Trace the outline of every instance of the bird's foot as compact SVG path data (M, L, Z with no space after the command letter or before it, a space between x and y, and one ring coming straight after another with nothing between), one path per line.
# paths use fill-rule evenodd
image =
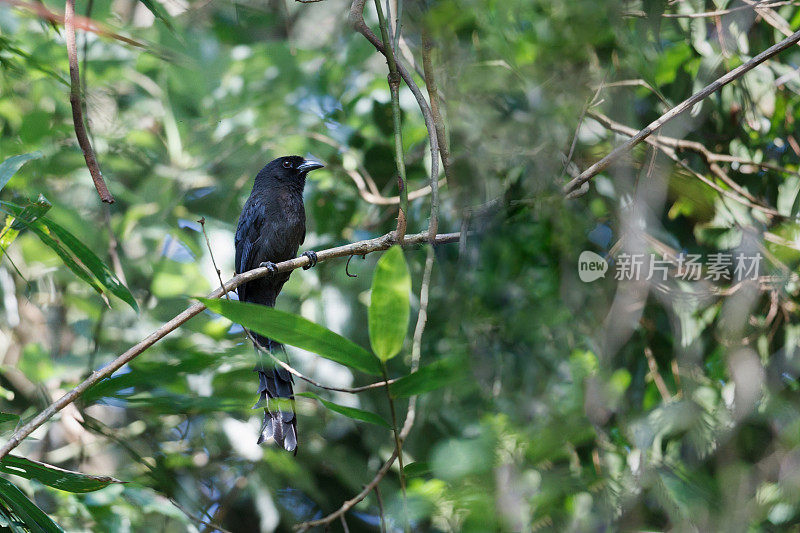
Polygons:
M309 258L309 263L302 268L305 270L307 270L317 265L318 260L316 252L312 251L307 251L300 255Z
M270 274L271 275L276 273L277 272L277 268L276 264L270 261L266 261L259 264L259 267L267 268L269 270Z

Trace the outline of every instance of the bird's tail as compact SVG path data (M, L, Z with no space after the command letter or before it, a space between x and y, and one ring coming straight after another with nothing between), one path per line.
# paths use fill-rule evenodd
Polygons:
M258 442L260 444L272 437L276 443L288 451L292 451L296 454L298 441L297 436L292 375L285 369L278 367L270 367L271 362L263 363L259 362L254 369L258 374L260 399L255 407L265 407L265 414ZM270 351L283 350L283 345L257 334L252 334L261 347Z

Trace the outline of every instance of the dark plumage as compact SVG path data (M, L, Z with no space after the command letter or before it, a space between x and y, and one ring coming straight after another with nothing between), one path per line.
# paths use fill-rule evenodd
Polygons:
M305 214L302 195L307 173L324 165L298 156L289 156L276 159L267 164L256 176L253 188L240 216L235 237L236 257L236 273L241 273L263 265L270 268L276 263L294 258L306 235ZM296 421L293 405L270 405L269 399L283 398L293 402L292 376L283 368L265 368L259 364L255 369L259 374L260 404L266 404L264 421L258 443L271 438L288 451L296 451L297 444ZM239 286L237 290L240 301L255 303L272 307L285 282L289 279L290 272L272 274ZM278 343L255 333L253 337L260 348L273 351L283 347ZM305 252L311 261L310 267L317 263L314 252Z

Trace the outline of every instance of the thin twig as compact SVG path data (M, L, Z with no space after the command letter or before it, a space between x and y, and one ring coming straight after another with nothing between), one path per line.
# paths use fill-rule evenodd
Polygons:
M91 19L80 16L74 16L73 23L75 28L94 33L100 36L114 39L139 48L148 49L147 45L143 43L113 32L99 23ZM43 4L24 2L20 0L0 0L0 3L5 3L15 7L27 10L50 22L58 24L64 24L65 15L60 14L49 10Z
M378 484L388 472L394 463L397 457L397 451L395 448L387 461L381 467L372 480L355 496L351 499L344 502L340 508L327 516L320 519L304 522L295 525L294 529L300 532L304 532L311 528L329 524L345 513L354 506L363 500Z
M320 383L304 375L285 362L278 358L270 352L265 351L272 359L273 361L293 375L319 388L327 390L353 394L361 393L365 391L384 387L392 384L400 378L395 378L385 381L381 381L358 387L350 388L328 386Z
M395 443L395 448L399 466L399 474L400 484L403 501L404 529L406 532L410 531L410 527L407 504L406 486L404 469L403 456L402 441L400 437L397 422L396 411L393 398L388 383L385 388L386 396L389 404L391 416L392 427ZM382 374L385 381L389 381L385 362L381 361Z
M738 11L748 9L753 9L756 5L743 5L727 9L706 12L682 14L678 13L665 13L660 16L666 18L700 18L717 17ZM785 5L791 5L796 4L796 2L790 1L764 2L763 0L753 3L757 4L759 8L766 8L777 7Z
M647 361L651 376L664 402L669 402L672 396L663 378L660 373L652 351L649 347L645 347L644 351Z
M401 113L399 102L399 92L400 78L392 45L389 35L388 23L382 9L380 0L375 0L374 2L378 16L380 29L389 69L388 83L390 88L394 135L395 153L395 161L398 172L398 186L400 201L396 232L397 240L402 242L406 231L408 216L408 195L402 136Z
M660 150L671 159L684 168L701 181L720 193L739 203L760 211L771 217L776 217L781 215L774 209L760 204L753 196L734 181L717 165L713 161L712 154L699 143L664 137L659 134L657 137L646 138L645 142ZM676 147L696 151L706 159L713 173L736 192L725 189L692 168L677 156ZM631 135L636 131L631 128L621 125L602 115L590 113L593 118L612 131L626 135Z
M446 132L439 108L439 96L435 78L431 55L432 45L428 29L424 26L422 32L423 56L423 67L425 83L427 88L436 131L434 132L438 139L441 150L441 156L446 179L451 177L451 172L449 158L449 143L446 137ZM432 174L430 183L431 187L431 211L429 225L429 233L431 240L435 239L438 228L439 204L438 181Z
M383 528L383 508L381 496L377 489L379 483L391 467L398 455L397 447L391 456L368 485L357 495L353 498L344 502L340 508L325 517L317 520L301 523L294 526L296 530L305 531L313 527L329 524L365 498L371 490L375 489L379 505ZM421 347L421 340L427 319L427 309L429 298L429 291L432 269L434 261L434 253L433 248L429 246L420 294L420 307L413 339L411 368L410 373L416 372L419 366ZM417 396L412 396L409 401L408 411L402 428L399 434L400 443L404 442L410 432L415 419Z
M778 165L766 162L757 162L747 158L712 152L699 142L669 137L659 134L658 136L648 138L646 142L653 141L658 144L663 144L675 149L693 151L699 154L710 166L715 163L735 163L788 174L796 174L797 171ZM636 133L635 129L621 124L600 113L590 112L589 115L608 129L630 136ZM710 169L728 184L727 179L720 174L720 170ZM755 200L747 193L741 193L750 199ZM734 186L729 183L733 188L737 186L734 181Z
M76 135L89 171L101 200L106 203L113 203L114 199L107 187L97 162L95 154L88 137L85 126L82 108L81 85L78 63L74 23L75 15L75 0L66 0L65 14L64 18L66 45L68 55L70 76L70 102L72 109L73 122Z
M396 205L400 203L400 196L383 196L378 189L376 184L371 176L360 162L357 169L349 169L342 166L342 170L350 177L356 186L361 197L370 204L377 205ZM306 135L335 148L340 151L345 151L347 148L333 139L323 134L315 132L306 133ZM431 193L431 183L423 187L409 192L408 197L409 201L423 197ZM437 187L445 186L447 182L446 177L437 181ZM327 163L323 159L322 163Z
M428 133L431 158L431 173L432 179L438 179L439 169L439 147L433 115L427 101L411 75L401 61L396 61L396 67L399 74L409 88L416 99L424 119ZM363 11L366 0L353 0L350 10L349 17L350 24L370 42L382 55L387 56L387 52L383 44L369 28L363 18Z
M0 449L0 458L4 457L36 429L62 409L75 401L93 385L112 374L164 337L207 308L198 301L188 307L148 336L99 370L95 371L78 385L55 401L16 431ZM392 232L380 237L323 250L317 252L317 261L324 261L335 258L353 255L363 255L377 251L385 250L397 243ZM271 271L263 266L237 275L224 284L227 290L232 290L244 283L269 275ZM301 256L296 258L275 264L274 272L286 272L300 268L310 263L308 256ZM403 246L419 244L427 241L427 232L406 236ZM437 236L436 244L458 242L461 233L448 233ZM223 294L222 288L210 292L208 298L220 298Z
M375 491L376 499L378 504L380 520L380 533L386 533L385 517L384 508L383 504L382 497L379 485L375 485Z
M782 41L764 51L716 80L668 111L644 128L631 138L594 164L564 186L562 191L566 194L578 188L608 167L615 160L641 142L664 125L732 81L738 78L770 58L792 46L800 41L800 30Z
M211 245L205 229L205 217L201 217L197 222L201 225L201 228L213 266L218 278L220 285L222 291L226 299L230 300L229 294L229 290L226 288L221 276L221 270L217 266L213 253Z

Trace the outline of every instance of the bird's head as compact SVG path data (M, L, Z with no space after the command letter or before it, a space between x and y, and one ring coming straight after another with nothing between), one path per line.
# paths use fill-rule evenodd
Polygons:
M256 183L268 181L276 181L289 186L299 186L301 190L304 184L307 173L316 169L322 168L325 166L318 161L311 159L307 159L300 156L284 156L273 160L264 167L259 173L256 178Z

